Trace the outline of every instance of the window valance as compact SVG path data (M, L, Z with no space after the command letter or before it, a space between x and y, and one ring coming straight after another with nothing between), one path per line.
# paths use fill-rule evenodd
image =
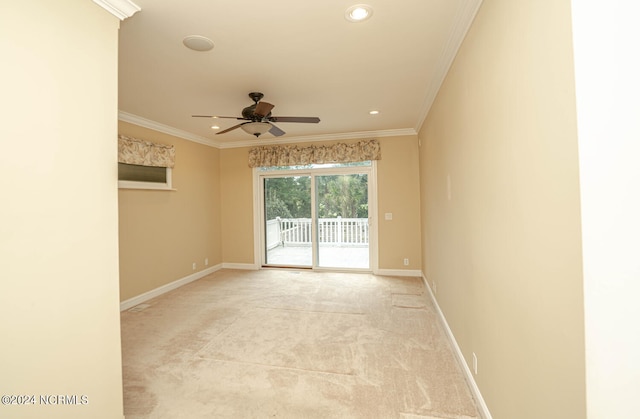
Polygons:
M281 145L261 146L250 149L249 154L249 167L258 167L293 166L311 164L338 163L347 163L381 159L381 154L379 141L375 139L370 139L347 144L345 143L339 143L327 145L311 145L307 146L289 145Z
M118 162L135 165L173 168L175 163L175 146L159 144L143 140L119 135L118 138Z

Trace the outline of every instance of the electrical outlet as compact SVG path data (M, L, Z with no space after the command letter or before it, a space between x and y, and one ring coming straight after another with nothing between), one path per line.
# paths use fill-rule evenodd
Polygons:
M196 262L193 262L192 267L193 270L196 270Z
M403 262L405 266L408 266L409 264L409 260L408 258L404 258Z
M205 266L208 266L208 258L205 258L204 263Z
M475 352L472 353L473 361L473 366L472 364L474 374L477 375L478 371L478 362L477 357L475 353Z

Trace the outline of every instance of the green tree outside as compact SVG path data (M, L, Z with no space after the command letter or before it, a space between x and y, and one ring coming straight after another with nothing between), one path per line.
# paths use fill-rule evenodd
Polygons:
M319 218L335 218L339 216L343 218L368 218L368 176L364 174L350 174L348 175L328 175L316 176L316 188ZM311 218L311 176L290 176L281 178L265 178L265 204L266 216L268 220L278 218Z

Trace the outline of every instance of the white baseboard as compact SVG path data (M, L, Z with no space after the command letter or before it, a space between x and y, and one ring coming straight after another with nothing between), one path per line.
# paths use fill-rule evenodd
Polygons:
M223 269L228 269L249 270L258 270L259 266L255 264L250 264L230 263L223 263L222 266Z
M462 369L476 403L482 419L493 419L476 383L472 373L452 332L448 324L444 315L439 306L428 281L422 273L420 276L423 281L446 333L450 341L458 362Z
M123 311L156 297L182 286L208 275L217 271L223 268L223 264L219 264L214 266L169 283L124 301L120 303L120 311Z
M385 276L393 276L416 277L421 277L422 275L421 270L405 270L401 269L397 270L385 269L377 269L372 272L376 275Z

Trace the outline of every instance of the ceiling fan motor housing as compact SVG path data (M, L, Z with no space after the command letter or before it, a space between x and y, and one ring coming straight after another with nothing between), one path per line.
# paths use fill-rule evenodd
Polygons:
M252 92L247 95L254 101L254 104L250 106L246 107L242 110L242 114L243 118L251 120L254 122L259 122L266 118L270 116L271 112L263 117L255 115L255 109L258 103L264 96L264 94L260 92Z
M242 110L242 117L246 119L252 120L253 122L257 122L262 121L263 118L254 114L255 109L257 104L253 104L253 105L246 107Z

